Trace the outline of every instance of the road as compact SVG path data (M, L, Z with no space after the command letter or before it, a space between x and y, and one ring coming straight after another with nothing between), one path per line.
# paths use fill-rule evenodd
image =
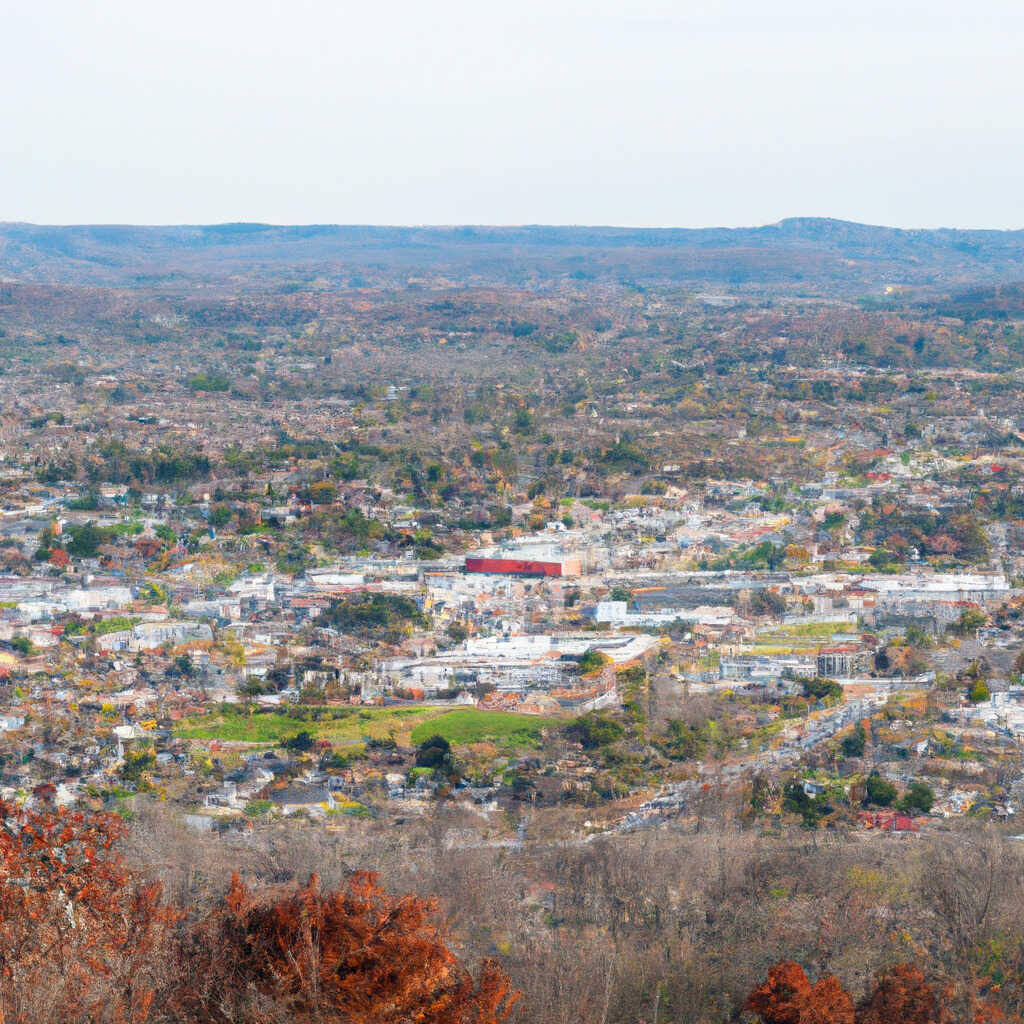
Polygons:
M851 724L870 715L887 701L887 695L861 697L793 723L780 732L782 742L777 746L744 759L713 765L699 764L697 778L665 786L650 800L630 812L614 826L613 831L626 832L650 826L686 811L688 803L708 781L720 783L751 776L766 770L783 770L796 767L807 751L826 741Z

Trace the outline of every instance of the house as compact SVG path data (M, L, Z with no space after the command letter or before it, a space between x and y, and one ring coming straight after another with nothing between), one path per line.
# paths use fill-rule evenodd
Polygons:
M889 811L874 812L862 811L858 814L859 823L866 828L884 831L913 833L919 831L918 827L910 816L902 813L889 810Z
M293 783L284 787L267 791L267 797L286 815L325 806L329 810L335 809L336 805L333 794L328 786L311 785L302 783Z

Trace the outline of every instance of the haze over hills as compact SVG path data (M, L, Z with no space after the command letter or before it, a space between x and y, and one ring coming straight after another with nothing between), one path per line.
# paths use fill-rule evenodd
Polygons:
M233 278L232 286L322 278L327 285L404 286L413 270L446 277L459 284L514 284L533 288L564 277L603 283L764 285L856 294L890 283L937 289L1024 279L1024 230L904 230L819 218L791 218L772 225L750 228L669 229L561 226L514 226L389 227L342 225L279 226L253 223L167 226L0 224L0 275L9 280L117 287L172 286L201 278L207 283Z

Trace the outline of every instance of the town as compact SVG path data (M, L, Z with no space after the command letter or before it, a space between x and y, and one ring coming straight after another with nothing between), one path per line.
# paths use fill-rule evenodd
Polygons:
M598 2L336 4L321 0L157 5L101 0L5 5L0 51L0 1024L1024 1024L1024 226L1020 222L1024 17L1020 0L895 4Z
M906 942L932 943L940 919L945 962L974 979L980 939L941 908L969 901L1014 916L1024 791L1024 292L1012 285L959 287L960 262L887 249L849 270L822 269L797 246L785 279L678 283L640 247L576 251L526 245L514 264L440 236L410 275L406 249L350 250L307 271L272 253L259 266L195 243L178 264L152 228L148 261L117 270L121 243L78 284L82 269L22 228L0 296L0 794L9 821L85 822L123 831L127 859L197 921L220 906L231 871L262 884L349 886L364 870L439 904L465 957L495 962L533 1001L522 1020L601 1020L609 1001L633 1024L633 979L671 969L681 1021L726 1019L760 973L795 947L812 964L833 918L843 917L845 955L881 964L906 960ZM907 923L882 937L868 905ZM754 258L744 245L720 256L732 268ZM994 897L974 887L999 874Z
M90 330L60 343L58 363L14 354L31 339L22 310L35 291L10 284L5 292L6 346L0 535L4 791L10 797L50 792L59 804L129 809L139 797L159 796L194 829L252 828L281 815L321 828L341 820L428 813L439 799L489 809L481 819L508 830L528 810L578 835L694 815L693 794L709 781L719 798L772 814L872 828L939 829L950 817L1010 818L1020 809L1024 550L1021 417L1003 371L936 368L734 367L712 379L657 358L664 321L743 325L780 320L803 325L810 314L776 298L767 314L698 297L673 310L667 299L599 298L609 315L589 332L539 349L560 359L612 359L614 322L648 324L625 380L595 378L568 404L556 393L579 386L525 367L522 385L452 378L481 368L455 330L407 355L424 376L354 387L334 367L369 358L323 323L300 343L246 329L215 369L178 376L164 349L186 344L183 333L136 353L127 338L98 340L77 292L62 298ZM287 391L258 405L235 376L252 351L256 373L295 376L323 366L310 396ZM473 297L424 308L425 316L506 327ZM337 322L350 325L360 306L369 331L379 330L379 311L359 298ZM919 315L923 330L955 331L953 320ZM663 406L663 387L691 396ZM727 394L749 394L750 406L735 408ZM422 744L443 740L441 760Z

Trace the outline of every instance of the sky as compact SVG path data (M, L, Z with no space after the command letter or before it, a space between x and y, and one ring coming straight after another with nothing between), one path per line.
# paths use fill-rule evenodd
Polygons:
M767 224L792 216L823 216L904 227L1024 228L1024 4L1019 0L619 0L418 0L286 0L178 0L170 5L141 0L8 0L0 5L0 220L46 223L132 223L591 224L694 227Z

